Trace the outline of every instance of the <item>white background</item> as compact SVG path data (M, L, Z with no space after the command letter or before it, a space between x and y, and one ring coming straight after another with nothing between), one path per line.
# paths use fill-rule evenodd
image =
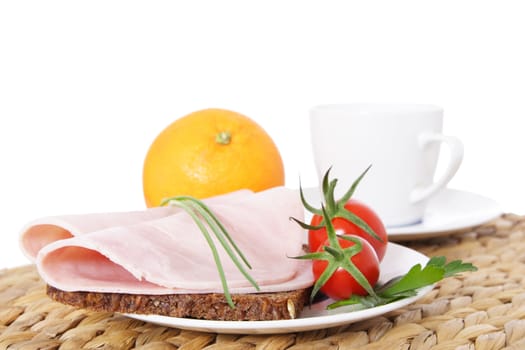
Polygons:
M445 132L460 137L465 144L465 160L450 187L479 193L497 200L505 211L525 214L523 155L525 106L525 12L518 1L256 1L142 1L0 1L0 268L27 263L18 251L17 236L20 229L30 219L47 215L144 208L141 179L142 163L151 140L174 119L200 108L217 107L233 109L252 117L272 135L285 161L287 186L296 187L299 174L305 185L315 185L316 179L309 142L308 111L315 104L345 102L410 102L439 104L445 108Z

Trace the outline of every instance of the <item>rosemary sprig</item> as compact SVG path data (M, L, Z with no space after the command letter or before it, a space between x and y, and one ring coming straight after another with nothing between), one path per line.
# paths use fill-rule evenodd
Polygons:
M200 200L190 196L177 196L165 199L161 202L161 206L168 205L176 206L187 212L196 224L206 240L210 248L219 274L225 297L231 308L235 308L228 286L224 270L217 249L209 231L210 229L228 255L239 270L252 285L258 290L260 289L257 283L253 278L246 270L242 264L243 263L251 270L251 266L243 254L225 228L210 209ZM237 258L240 257L241 261Z

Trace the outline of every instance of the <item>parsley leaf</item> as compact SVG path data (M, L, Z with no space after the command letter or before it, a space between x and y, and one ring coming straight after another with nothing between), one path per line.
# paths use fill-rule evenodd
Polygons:
M442 279L443 279L445 271L441 266L427 264L423 269L419 263L411 268L407 274L383 291L381 294L385 296L391 296L411 290L415 290L434 283Z
M477 271L476 267L470 263L465 263L460 260L455 260L447 263L446 258L442 256L432 257L427 263L424 268L419 264L414 265L405 275L396 277L382 285L374 287L375 295L369 295L365 296L353 295L348 299L336 302L328 305L328 309L332 309L343 306L351 305L355 305L361 308L369 308L390 303L397 300L417 295L417 290L423 287L431 285L447 277L454 276L467 271Z

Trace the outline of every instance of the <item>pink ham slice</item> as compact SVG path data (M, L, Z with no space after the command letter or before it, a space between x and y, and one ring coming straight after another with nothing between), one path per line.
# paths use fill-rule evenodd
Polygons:
M166 217L129 226L114 227L54 242L42 248L37 258L37 267L43 279L57 288L68 291L112 292L142 294L203 293L223 291L211 251L202 234L189 216L183 211ZM302 254L302 244L304 240L304 231L296 224L289 220L290 215L302 221L304 213L297 191L281 187L241 197L231 203L207 203L223 224L253 267L249 272L260 285L262 292L272 292L309 287L313 281L309 263L289 258ZM231 293L255 292L255 290L235 266L217 241L216 243Z
M125 226L158 219L174 214L181 210L174 207L158 207L140 211L121 212L113 213L98 213L74 215L68 215L45 217L34 220L24 227L20 235L20 246L25 255L33 262L39 250L49 243L62 239L69 238L83 234L117 226ZM209 198L203 201L210 203L225 203L234 202L254 192L247 190L240 190L234 192Z

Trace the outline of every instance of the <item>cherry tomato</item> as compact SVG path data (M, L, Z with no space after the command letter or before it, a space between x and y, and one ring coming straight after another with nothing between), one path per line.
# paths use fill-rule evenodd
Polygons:
M351 199L344 205L345 209L353 213L367 223L372 230L380 237L382 241L378 240L361 229L353 223L343 218L339 217L333 218L331 221L337 234L341 235L345 234L358 236L363 238L371 244L377 255L379 261L382 261L387 249L388 237L384 225L378 215L367 205L357 200ZM327 237L326 226L318 230L309 230L308 236L309 250L312 252L317 251L322 244L326 241ZM322 215L313 215L310 225L315 226L319 226L323 218Z
M367 295L366 291L351 274L341 267L340 266L321 288L320 290L329 297L335 300L340 300L349 298L352 294ZM353 236L361 241L362 245L362 250L350 258L350 260L364 276L368 281L372 287L377 283L380 274L379 261L375 252L371 245L365 240L358 236ZM315 280L317 281L326 268L329 263L325 260L313 260L312 268ZM338 237L338 241L342 249L355 245L355 243ZM324 251L324 247L330 245L328 240L319 247L318 251Z

